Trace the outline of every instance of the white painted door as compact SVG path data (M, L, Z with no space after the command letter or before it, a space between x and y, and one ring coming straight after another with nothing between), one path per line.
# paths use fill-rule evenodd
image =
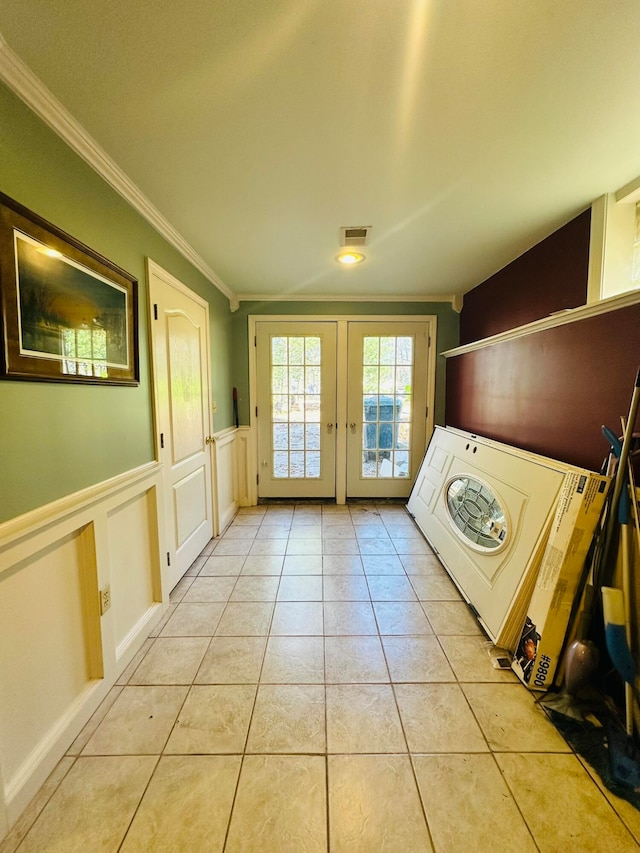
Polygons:
M347 486L347 497L408 497L425 450L427 421L427 365L429 342L429 322L362 322L349 322L348 329Z
M408 509L458 586L477 612L490 637L499 645L514 649L520 634L546 542L558 494L569 466L464 432L437 427L431 440L408 504Z
M207 441L210 429L209 331L208 306L204 301L155 265L149 264L149 275L153 369L158 456L163 465L163 484L168 554L166 574L168 589L173 588L213 536L212 480L210 451Z
M336 371L336 322L256 322L256 372L258 392L258 497L299 497L308 498L335 497Z

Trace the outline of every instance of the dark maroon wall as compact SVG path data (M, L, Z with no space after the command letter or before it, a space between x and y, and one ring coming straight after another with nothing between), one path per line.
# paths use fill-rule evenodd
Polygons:
M469 353L447 359L446 423L450 425L573 464L598 470L609 448L601 434L602 423L620 434L620 416L627 414L637 370L640 365L640 304L500 343Z
M586 303L590 224L590 210L587 210L480 285L465 295L460 321L460 343L464 344L484 338L545 317L554 312L582 305Z

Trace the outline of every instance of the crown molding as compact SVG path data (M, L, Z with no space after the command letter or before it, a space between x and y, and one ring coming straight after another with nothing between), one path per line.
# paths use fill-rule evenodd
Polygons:
M53 94L8 45L0 33L0 79L41 119L55 132L140 214L182 255L222 293L229 299L231 311L239 308L238 298L222 281L203 259L128 177Z
M452 306L453 310L457 313L461 313L463 307L464 301L464 294L452 294L451 301Z
M247 293L237 295L238 302L352 302L421 303L448 302L457 311L461 310L461 297L455 294L414 294L393 296L385 295L380 296L311 294L305 295L284 293L277 295L258 293L253 294Z

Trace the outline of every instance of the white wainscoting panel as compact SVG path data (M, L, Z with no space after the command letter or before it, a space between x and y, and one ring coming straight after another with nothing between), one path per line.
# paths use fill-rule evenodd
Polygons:
M238 493L237 472L238 468L236 456L238 430L233 427L219 432L214 435L213 454L213 470L215 505L215 524L214 535L219 535L232 520L238 509Z
M240 507L255 505L257 500L255 450L253 446L253 433L250 427L242 426L237 428L233 427L215 433L212 448L212 470L215 511L214 535L218 536L232 520Z
M140 631L140 623L162 597L161 590L160 563L157 545L157 511L154 490L150 489L115 509L108 517L109 552L111 597L114 604L113 629L117 660L127 653L129 645L134 642ZM147 567L141 572L138 567Z
M162 616L169 592L163 588L161 554L165 554L163 504L157 491L161 488L160 464L153 462L0 525L0 624L2 628L0 658L0 841L48 776ZM99 591L109 584L111 589L111 607L101 616Z
M257 454L254 433L250 426L242 426L237 429L236 442L237 488L237 500L239 506L252 506L257 504Z
M3 636L11 639L0 644L0 757L6 784L11 791L28 770L34 751L64 719L70 707L74 706L90 686L93 679L101 675L101 654L99 663L89 641L88 623L95 623L99 618L97 595L90 596L90 590L97 590L96 565L85 562L83 537L90 535L86 527L62 538L36 553L13 572L3 572L0 587L0 620Z

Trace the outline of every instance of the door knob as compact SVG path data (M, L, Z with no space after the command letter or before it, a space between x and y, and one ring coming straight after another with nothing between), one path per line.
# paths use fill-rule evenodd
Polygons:
M356 431L356 424L355 422L351 422L349 426L352 433L355 433Z
M333 428L333 423L327 423L327 432L330 433L332 432Z
M207 436L205 440L207 445L211 445L216 443L215 442L216 440L214 436Z

